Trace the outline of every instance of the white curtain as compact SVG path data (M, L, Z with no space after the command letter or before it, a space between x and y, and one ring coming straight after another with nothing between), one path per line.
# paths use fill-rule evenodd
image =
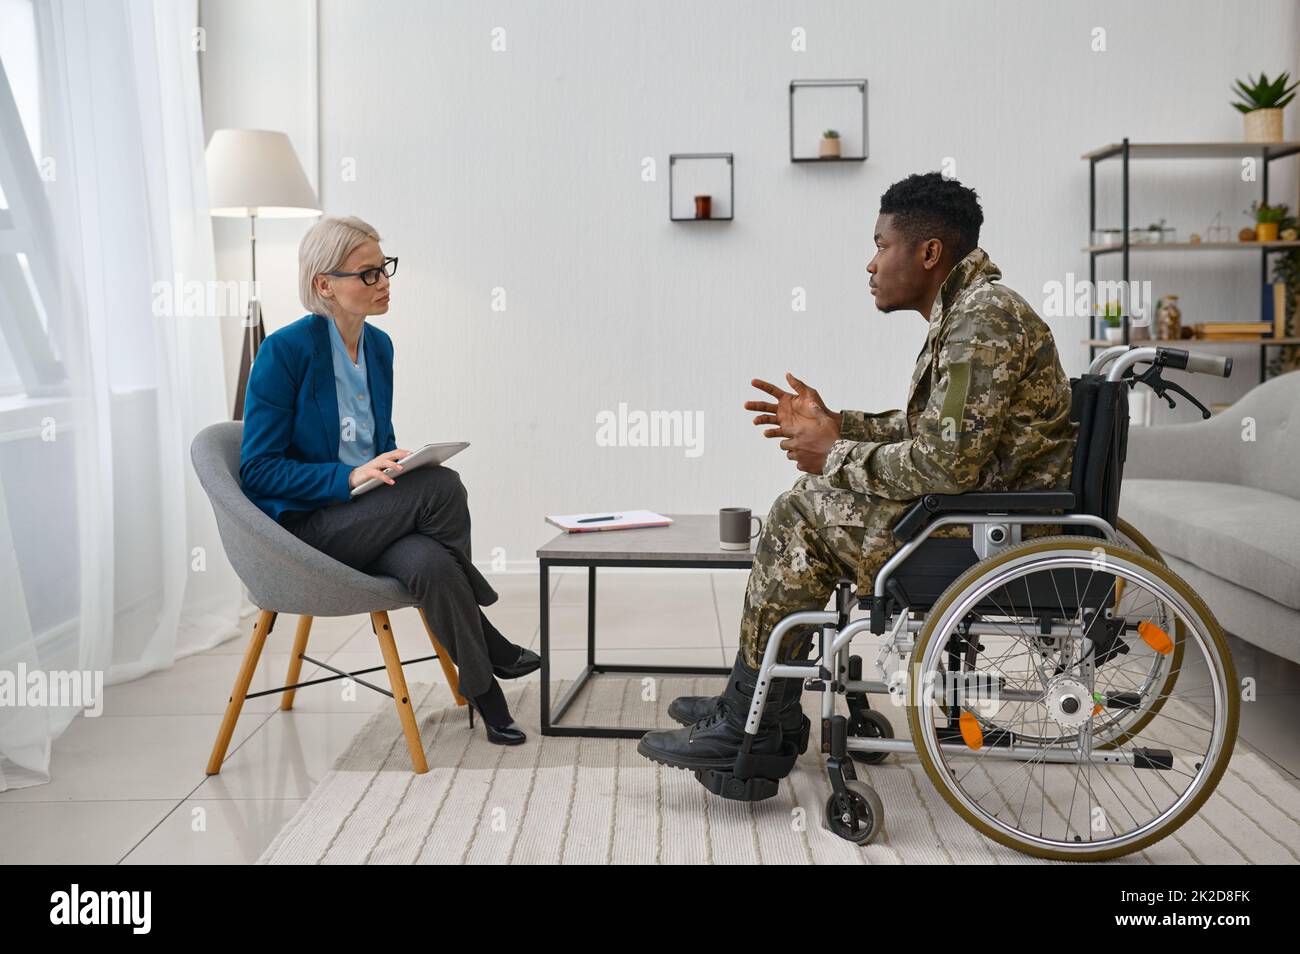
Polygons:
M67 373L66 393L36 399L40 427L0 440L0 597L4 601L0 670L102 673L105 685L134 679L234 636L250 606L224 555L210 507L192 469L188 449L198 429L229 417L218 320L185 308L184 288L213 288L215 266L207 203L193 0L34 0L39 38L43 153L53 161L42 185L53 235L33 235L31 255L52 254L57 286L44 302L50 339ZM49 782L50 748L83 706L0 706L0 790ZM171 285L170 300L157 295Z

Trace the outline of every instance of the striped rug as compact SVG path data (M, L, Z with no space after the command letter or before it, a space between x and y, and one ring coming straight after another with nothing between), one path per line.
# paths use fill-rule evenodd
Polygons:
M470 730L465 709L454 707L443 685L411 685L430 771L415 776L395 712L388 706L377 711L258 860L260 864L410 864L505 863L530 864L684 863L751 864L1045 864L984 838L943 801L914 756L892 756L881 765L858 766L859 775L879 792L886 810L885 834L868 847L856 847L822 828L824 805L830 791L822 756L811 746L775 797L759 803L742 803L710 796L689 773L648 762L635 752L636 741L542 737L538 729L538 684L531 680L506 692L513 712L530 735L525 746L506 747L489 745L479 724ZM1195 818L1154 846L1119 860L1131 864L1300 863L1300 791L1258 756L1239 746L1218 788ZM585 690L572 717L585 723L672 726L662 710L675 695L718 691L719 679L664 679L658 682L601 676ZM899 733L906 732L906 719L883 704ZM817 700L808 692L803 699L809 709Z

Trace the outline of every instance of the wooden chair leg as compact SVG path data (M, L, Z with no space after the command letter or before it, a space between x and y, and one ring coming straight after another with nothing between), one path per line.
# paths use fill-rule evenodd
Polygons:
M418 610L441 666L454 700L458 706L464 706L468 703L459 690L459 680L457 668L430 627L421 606Z
M227 750L268 634L273 626L277 613L263 609L254 625L253 634L242 661L206 770L207 775L218 775Z
M314 618L308 615L304 615L299 618L290 662L284 685L293 686L299 681L302 667L302 654L306 651L309 633ZM280 709L290 711L293 707L296 689L288 689L283 693Z
M416 719L396 646L386 612L370 613L372 622L382 653L410 754L415 774L423 774L428 770Z

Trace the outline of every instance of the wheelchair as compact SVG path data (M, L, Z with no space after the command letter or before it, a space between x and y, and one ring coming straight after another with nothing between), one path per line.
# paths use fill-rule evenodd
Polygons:
M1085 862L1119 857L1156 843L1191 817L1211 794L1227 766L1237 735L1240 701L1236 675L1220 626L1206 605L1137 530L1116 518L1128 431L1128 391L1141 383L1175 406L1171 390L1210 414L1190 393L1160 375L1166 369L1230 376L1232 359L1167 347L1115 347L1104 350L1072 385L1071 419L1080 423L1069 491L1044 490L925 495L891 529L901 546L878 572L871 593L854 593L852 580L839 581L832 610L792 612L772 629L747 721L745 741L732 770L696 772L707 789L724 797L754 801L772 796L798 756L790 748L775 757L750 752L772 679L796 677L821 697L820 744L832 788L822 824L839 837L865 846L883 831L884 811L879 795L856 775L855 762L874 764L894 753L915 754L942 798L983 835L1032 856ZM883 638L874 661L877 679L864 679L862 656L849 654L853 639L868 632ZM816 643L809 659L778 659L786 635L812 628ZM896 738L890 718L867 702L867 693L882 695L906 711L909 739ZM951 523L971 526L971 538L930 536ZM1022 534L1032 524L1058 526L1058 535ZM844 695L848 715L836 713L836 696ZM867 615L851 620L854 605Z

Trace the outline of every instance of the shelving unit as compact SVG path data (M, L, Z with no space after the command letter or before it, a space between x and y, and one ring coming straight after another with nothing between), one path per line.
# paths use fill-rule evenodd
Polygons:
M1116 244L1089 244L1083 248L1089 255L1089 276L1092 287L1096 287L1098 258L1117 253L1121 259L1122 281L1127 288L1130 277L1130 253L1256 252L1260 257L1261 289L1269 280L1269 255L1300 248L1300 241L1253 242L1133 243L1130 239L1130 163L1137 160L1212 159L1231 159L1256 158L1260 160L1261 203L1267 203L1269 194L1269 170L1271 161L1300 154L1300 142L1258 143L1132 143L1126 138L1086 153L1081 157L1089 162L1089 238L1097 232L1097 166L1101 162L1117 158L1121 162L1122 230L1123 242ZM1266 377L1268 348L1300 343L1300 339L1266 337L1259 342L1260 382ZM1092 335L1087 339L1091 359L1098 348L1109 346L1104 337L1098 335L1100 316L1091 316ZM1250 342L1203 339L1179 339L1180 346L1194 341L1196 347L1223 344L1237 345ZM1121 316L1124 344L1130 344L1130 321L1127 313Z
M1300 248L1300 241L1279 241L1269 242L1247 241L1235 241L1231 242L1209 242L1130 243L1129 252L1232 251L1284 250ZM1097 254L1117 253L1123 251L1123 246L1115 244L1085 246L1083 250Z

